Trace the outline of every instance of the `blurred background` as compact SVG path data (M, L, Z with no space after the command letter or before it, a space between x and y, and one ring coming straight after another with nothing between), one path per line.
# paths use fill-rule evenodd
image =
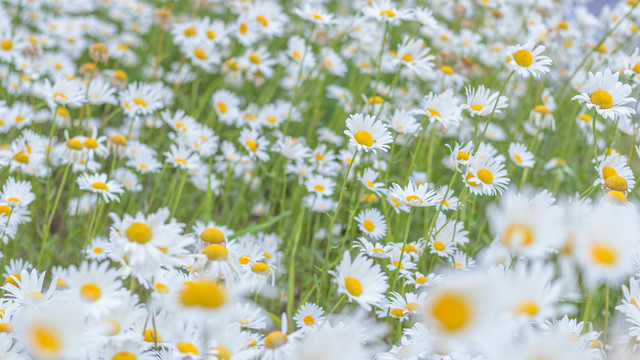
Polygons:
M612 5L618 2L620 0L592 0L590 3L589 7L594 14L600 14L601 9L607 4Z

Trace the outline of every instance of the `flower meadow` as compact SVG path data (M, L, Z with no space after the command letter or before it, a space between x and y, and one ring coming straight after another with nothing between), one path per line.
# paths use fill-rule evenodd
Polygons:
M422 360L623 360L640 358L640 203L636 187L640 179L640 117L640 12L638 0L622 0L596 15L588 11L589 1L531 0L2 0L0 10L0 359L88 360Z

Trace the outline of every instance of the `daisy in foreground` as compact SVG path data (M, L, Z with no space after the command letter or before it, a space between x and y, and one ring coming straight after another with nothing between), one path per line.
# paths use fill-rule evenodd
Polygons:
M509 68L517 72L521 76L526 78L530 76L530 75L537 78L543 74L549 72L549 67L552 62L549 57L540 55L545 49L545 47L541 45L535 46L535 42L534 39L530 39L523 45L510 46L507 49L506 61Z
M378 264L374 264L373 260L366 257L362 254L358 254L352 261L349 251L345 251L342 259L335 271L328 272L335 277L333 281L337 283L338 287L337 294L346 295L350 302L355 301L367 311L371 310L371 306L377 304L384 299L386 291L388 287L387 281L387 277L382 271Z
M386 124L380 121L376 121L375 116L359 114L352 114L346 121L346 126L348 130L343 131L350 139L350 144L367 152L370 150L376 151L378 149L385 151L389 148L388 144L392 143L393 140L387 128Z
M635 113L635 109L629 106L636 100L627 96L631 94L632 89L630 85L622 83L618 81L619 75L618 71L612 75L611 70L607 69L603 72L597 72L595 75L589 71L588 80L584 88L586 91L572 98L572 100L577 100L581 103L585 103L588 109L595 108L598 114L607 119L614 120L619 117L622 120L627 120Z

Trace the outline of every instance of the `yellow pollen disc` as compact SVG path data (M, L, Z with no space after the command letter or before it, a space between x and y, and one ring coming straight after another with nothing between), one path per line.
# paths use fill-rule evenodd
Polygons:
M13 331L13 327L11 324L7 323L0 323L0 333L12 333Z
M252 63L259 64L261 61L260 57L255 53L251 53L253 54L250 54L249 59Z
M640 73L640 62L637 62L632 69L635 73Z
M93 189L100 190L108 191L108 189L107 185L103 182L94 182L91 186Z
M405 307L408 311L415 312L417 312L421 310L420 308L421 306L419 303L415 302L411 302L406 304Z
M602 109L608 109L613 107L613 99L612 95L608 92L604 90L597 90L590 95L590 102Z
M417 253L417 249L412 245L410 244L406 244L408 245L404 246L404 251L408 253L414 252L412 253Z
M465 181L471 186L477 186L478 184L474 181L471 179L474 177L472 173L468 173L465 178Z
M154 286L157 292L158 291L160 293L168 293L170 292L169 288L165 284L159 283L158 283Z
M310 326L314 324L315 323L315 319L312 316L308 315L304 317L303 322L308 326Z
M415 200L420 200L420 198L416 195L410 195L405 198L407 202Z
M394 259L393 264L397 269L399 267L400 269L404 269L403 265L398 262L400 261L395 260Z
M248 29L247 25L245 23L241 23L239 26L239 32L244 35L245 34L247 33Z
M65 94L61 93L54 93L53 98L54 96L54 99L60 98L66 101L68 100L67 96Z
M470 106L472 110L479 111L481 111L483 108L483 106L478 104L474 105L472 105Z
M396 308L392 310L391 310L390 314L396 317L401 317L405 315L405 313L404 309Z
M491 184L493 181L493 174L487 169L479 169L477 173L477 177L483 182L486 184Z
M329 60L325 60L325 65L326 65L331 68L334 66L332 62Z
M611 199L618 202L622 204L626 203L627 199L624 193L623 193L619 191L614 190L607 192L605 196L609 199Z
M144 336L144 341L146 342L157 343L162 342L162 338L160 334L159 334L153 329L146 329L143 334Z
M120 332L121 328L118 322L113 319L107 318L103 318L102 322L105 326L107 331L104 332L108 335L111 336L117 335Z
M43 325L38 325L31 329L30 334L31 340L33 344L39 351L44 353L51 354L56 354L60 350L62 346L60 337L53 328Z
M0 48L5 51L11 50L13 48L13 44L12 40L3 40L0 44Z
M122 70L115 70L113 73L114 78L119 81L121 81L123 82L128 80L128 76L126 72Z
M345 279L345 287L348 292L353 296L358 296L363 293L362 292L362 286L361 282L357 279L353 277L348 277L346 278Z
M379 104L384 103L384 98L380 96L375 96L368 99L368 104Z
M214 40L216 38L216 34L215 32L211 30L207 30L206 33L207 37L211 40Z
M78 151L82 150L82 143L77 139L69 139L67 142L67 146L69 149Z
M534 302L529 300L525 300L520 303L516 308L516 312L520 314L532 316L534 316L539 312L539 308L537 304Z
M276 117L269 117L265 120L268 122L273 124L274 123L278 120L277 119Z
M225 237L223 233L220 229L216 228L206 228L200 235L200 239L208 243L218 244L223 242L225 241Z
M250 150L252 152L256 152L258 146L256 142L252 140L247 140L245 143Z
M543 105L536 105L538 106L534 107L533 111L542 114L547 115L552 113L550 109L547 106Z
M517 164L521 164L522 163L522 159L520 155L516 154L514 154L514 157L517 163Z
M240 257L239 258L238 260L241 265L245 265L249 263L251 260L250 256L244 255Z
M627 181L622 177L617 175L613 175L608 177L605 181L605 185L611 189L614 190L618 191L623 192L627 191L628 187Z
M448 75L453 75L455 73L453 68L449 66L445 65L446 66L442 66L440 69L441 72Z
M265 27L269 26L268 25L268 21L267 18L262 15L260 15L256 17L256 20L260 23Z
M209 260L216 261L222 261L227 259L228 257L228 249L220 245L216 244L213 244L206 246L203 251L203 254L205 254Z
M140 98L134 98L133 101L136 105L138 105L142 107L146 107L147 105L146 101L144 99Z
M68 117L69 115L69 110L66 108L62 107L58 107L57 110L58 115L64 117Z
M217 350L217 354L214 356L216 356L218 360L229 360L231 357L231 353L228 348L222 345L220 345L212 348L215 350Z
M195 345L189 342L183 341L181 341L176 344L177 349L182 353L184 353L199 354L199 353Z
M91 283L82 286L80 290L80 294L83 299L84 300L88 302L94 302L98 300L101 296L101 291L100 287L95 284Z
M227 108L226 104L222 102L218 102L217 104L218 110L219 108L220 113L225 114L227 112Z
M366 230L370 232L374 230L375 228L375 226L373 222L369 220L365 220L363 224L363 225Z
M17 281L21 281L21 276L18 272L18 274L12 274L7 277L5 281L5 284L11 284L17 287L19 287L19 285Z
M607 49L605 45L603 44L601 44L597 49L598 52L604 54L606 54L607 53Z
M441 117L440 113L434 109L427 109L427 113L428 112L430 116L439 117Z
M381 11L379 15L382 16L386 16L390 18L392 18L396 16L395 12L393 10L387 9L389 10L385 10Z
M83 145L89 149L94 149L98 147L98 144L96 140L92 138L87 138L83 143Z
M129 241L138 243L142 244L146 243L151 240L152 236L152 232L151 228L147 224L140 222L134 222L126 229L125 233Z
M184 30L184 35L188 37L191 37L195 35L196 33L196 29L192 27L191 27Z
M433 244L434 249L438 251L443 251L445 249L445 245L441 242L439 241L435 241Z
M374 188L375 187L374 183L368 180L365 180L365 181L370 188Z
M416 283L420 284L424 284L428 282L429 280L429 278L427 277L421 276L423 277L417 277L415 280Z
M278 348L286 344L288 340L287 335L280 331L273 331L266 336L265 341L265 347L269 349L273 349Z
M512 245L519 246L526 246L532 243L534 235L532 230L529 226L522 224L510 224L504 233L503 240L504 244L508 246ZM519 242L515 243L516 240L519 240Z
M192 307L202 307L210 309L216 309L226 304L227 300L227 295L224 287L217 282L205 279L192 282L186 282L179 296L179 300L183 306Z
M318 184L314 186L314 189L319 192L323 192L325 189L324 185Z
M44 296L41 292L37 291L32 291L27 294L27 296L33 301L39 303L45 300Z
M127 141L125 137L123 135L119 134L114 134L116 135L112 135L109 139L110 142L116 145L122 146L126 146L127 145Z
M14 160L21 163L25 164L29 163L29 156L27 155L23 152L17 152L13 157Z
M591 345L590 346L591 348L600 349L602 346L599 340L598 339L594 339L590 341Z
M374 141L372 136L369 132L362 130L360 130L354 134L354 138L358 144L369 147L373 145Z
M409 54L404 54L401 59L402 60L406 62L410 62L414 61L413 57Z
M111 359L112 360L136 360L136 356L132 353L127 351L123 351L115 354Z
M616 263L618 256L616 249L611 246L607 244L601 243L596 244L592 245L591 252L592 260L600 265L606 266L610 266Z
M456 158L458 161L465 160L463 161L469 160L470 156L467 152L462 151L458 151L458 153Z
M608 166L604 166L602 170L603 178L606 181L609 177L613 176L617 176L617 171L613 168Z
M471 314L470 306L461 294L452 292L440 294L433 304L432 314L439 324L441 328L447 331L454 332L461 330L468 324Z
M267 264L260 262L256 262L251 268L251 269L254 273L263 274L268 274L269 272L269 268Z
M514 53L513 57L516 63L520 66L524 67L528 67L532 64L533 60L532 55L529 51L525 50L519 50Z
M293 57L299 60L303 57L302 56L299 52L294 50L295 51L291 51L293 52L291 53Z

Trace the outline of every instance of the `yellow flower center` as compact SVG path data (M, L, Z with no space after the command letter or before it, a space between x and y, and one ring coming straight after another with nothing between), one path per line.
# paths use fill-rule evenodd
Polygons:
M616 249L609 245L604 243L597 243L592 246L591 251L591 255L593 260L600 265L610 266L616 263L618 256Z
M637 62L632 69L635 73L640 73L640 62Z
M314 187L315 190L319 192L323 192L325 189L325 187L324 186L320 184L316 184Z
M402 60L406 62L410 62L414 61L413 57L409 54L404 54L401 59Z
M443 251L445 249L445 245L441 242L439 241L435 241L433 244L434 249L438 251Z
M280 331L273 331L266 336L265 341L265 347L269 349L275 349L280 347L286 344L288 340L287 335Z
M121 351L123 352L119 352L114 355L111 360L136 360L136 356L132 353L127 351Z
M245 34L247 33L248 29L247 25L245 23L241 23L239 26L239 32L244 35Z
M444 65L446 66L442 66L440 69L441 72L448 75L453 75L455 73L453 68L450 66Z
M98 147L98 144L96 140L92 138L87 138L83 143L84 146L90 149L94 149Z
M258 146L256 142L252 140L247 140L245 143L249 148L251 152L256 152Z
M605 185L611 189L614 190L622 192L627 191L628 187L627 181L622 177L617 175L613 175L608 177L605 181Z
M493 181L493 175L490 170L486 169L481 169L477 171L477 176L480 180L486 184L491 184Z
M265 27L269 26L268 25L268 21L267 18L262 15L260 15L256 17L256 20L260 23Z
M302 56L299 52L294 50L293 52L292 50L292 56L297 59L299 60L303 57Z
M471 309L468 303L461 293L450 292L446 292L439 295L435 300L433 304L432 314L442 328L447 331L454 332L461 330L467 326L470 320L471 314Z
M410 195L405 198L407 202L415 200L421 200L419 199L421 198L416 195Z
M516 63L520 66L524 67L528 67L532 64L533 60L532 54L529 51L525 50L519 50L514 53L513 57Z
M189 342L183 341L181 341L176 344L177 349L182 353L184 353L199 354L199 353L195 345Z
M543 105L536 105L538 106L534 107L533 111L544 115L547 115L552 113L550 109L547 106Z
M125 137L123 135L119 134L114 134L116 135L112 135L109 139L110 142L116 145L122 146L126 146L127 145L127 141Z
M13 327L11 324L7 323L0 323L0 333L12 333L13 331Z
M471 105L470 108L475 111L481 111L483 108L483 106L478 104L474 105Z
M314 324L315 323L315 319L310 315L308 315L304 317L303 322L308 326L310 326Z
M129 241L138 243L142 244L146 243L151 240L152 236L152 232L151 228L147 224L140 222L135 222L128 227L125 232L127 237Z
M3 40L0 44L0 48L2 48L2 50L7 51L11 50L13 48L13 44L12 40Z
M101 291L100 287L95 284L91 283L87 283L89 284L86 284L81 287L80 294L83 299L84 300L88 302L94 302L98 300L101 296Z
M624 193L620 192L621 191L612 190L612 191L607 192L605 196L610 199L614 200L622 204L626 203L627 199Z
M428 112L430 116L439 117L441 117L440 113L434 109L427 109L427 113Z
M590 95L590 101L595 105L603 109L608 109L613 107L613 99L612 95L608 92L604 90L597 90Z
M94 182L91 186L93 189L100 190L108 191L108 189L107 185L103 182Z
M405 311L404 309L396 308L394 309L392 309L390 313L394 316L397 317L401 317L405 315Z
M517 241L517 245L527 246L533 242L533 237L534 237L532 229L528 226L523 224L512 224L507 227L503 237L503 241L505 245L509 246L513 244Z
M217 244L221 243L225 241L225 237L223 233L220 229L216 228L207 228L200 234L200 238L204 241L208 243Z
M372 136L369 132L362 130L360 130L354 134L354 138L358 144L369 147L372 146L374 141Z
M381 11L379 15L382 16L386 16L390 18L392 18L396 16L396 13L392 10L389 9Z
M269 268L267 264L260 262L256 262L251 268L251 270L255 273L261 274L265 275L269 273Z
M209 260L216 261L223 261L227 259L228 257L228 249L220 245L216 244L213 244L206 246L203 251L203 254L205 254Z
M223 286L214 281L204 279L193 282L186 282L179 296L179 300L183 306L190 307L202 307L210 309L216 309L226 304L227 300L227 295Z
M54 96L53 94L54 99L56 99L60 98L64 100L64 101L68 101L68 99L66 95L62 93L54 93Z
M216 356L218 360L228 360L231 358L231 354L230 350L226 347L222 345L220 345L212 348L215 350L217 350L217 352Z
M375 228L375 226L373 222L369 220L365 220L363 224L363 225L366 230L370 232L374 230Z
M79 140L75 139L69 139L66 143L66 145L69 149L78 151L82 150L83 146L83 145Z
M470 156L467 152L462 151L458 151L458 153L456 158L458 161L465 160L463 161L469 160Z
M21 163L25 164L29 163L29 156L27 155L23 152L17 152L13 157L14 160Z
M184 30L184 35L188 37L191 37L195 35L196 33L196 29L192 27L191 27Z
M162 338L160 334L153 329L146 329L143 334L144 336L144 341L146 342L157 343L162 342Z
M613 168L608 166L604 166L602 170L603 178L606 181L609 177L613 176L617 176L617 171Z
M39 351L44 353L51 354L55 354L62 349L62 342L59 336L53 328L43 325L38 325L31 329L30 335L32 342Z
M345 279L345 287L348 292L353 296L358 296L363 293L362 292L362 286L361 282L357 279L353 277L348 277L346 278Z
M146 101L144 99L140 98L137 98L133 99L134 104L135 104L142 107L146 107L147 105Z
M525 300L520 303L516 308L516 312L520 314L532 316L534 316L539 312L539 308L537 304L534 302L529 300Z
M250 53L249 59L252 63L259 64L261 61L260 57L256 53L252 53L251 55Z

